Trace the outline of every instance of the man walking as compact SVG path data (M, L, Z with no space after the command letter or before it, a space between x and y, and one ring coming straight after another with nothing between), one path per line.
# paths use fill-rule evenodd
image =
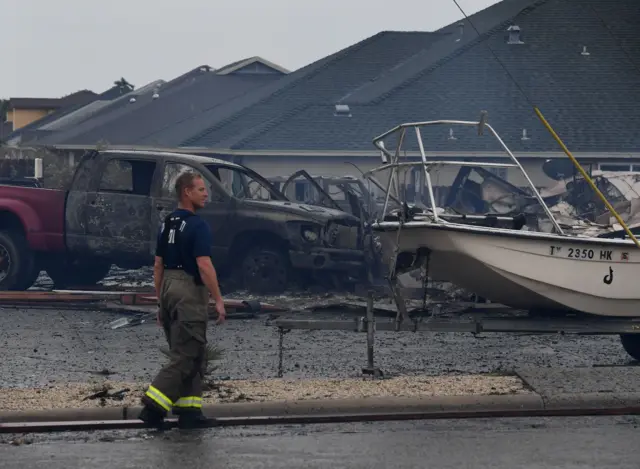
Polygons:
M164 330L171 352L171 360L157 375L142 398L144 407L139 417L150 426L161 428L168 411L178 415L178 426L185 428L195 427L205 419L202 413L202 380L206 366L206 353L209 292L214 299L218 316L217 324L224 322L226 312L215 272L211 259L211 232L209 226L194 212L204 207L208 196L205 183L200 175L192 172L186 172L177 177L175 189L179 202L177 209L165 218L160 231L155 255L154 282L159 304L157 320Z

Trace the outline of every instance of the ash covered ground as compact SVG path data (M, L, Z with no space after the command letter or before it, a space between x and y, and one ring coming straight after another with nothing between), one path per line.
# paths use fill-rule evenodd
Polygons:
M166 346L160 328L152 321L137 326L115 329L109 327L109 322L126 316L120 313L86 310L13 308L3 308L0 317L0 343L7 352L0 364L0 387L29 387L69 381L84 382L94 378L108 378L115 381L149 381L166 360L160 349ZM476 337L464 333L380 332L376 333L376 364L388 375L508 372L521 367L591 367L595 365L620 365L634 363L624 351L617 336L551 336L504 334L484 334ZM358 377L366 363L366 335L352 332L330 331L294 331L284 335L283 378ZM261 379L277 377L279 333L267 316L246 320L230 319L223 326L209 325L209 342L224 348L224 355L214 376L220 379ZM260 300L298 310L311 304L364 299L326 292L322 294L300 293L260 298ZM114 270L103 283L105 287L118 286L122 289L151 286L150 270L130 272ZM293 312L282 316L315 319L353 319L353 313L323 312ZM43 275L36 288L50 288L47 277ZM236 291L226 297L244 299L249 296Z

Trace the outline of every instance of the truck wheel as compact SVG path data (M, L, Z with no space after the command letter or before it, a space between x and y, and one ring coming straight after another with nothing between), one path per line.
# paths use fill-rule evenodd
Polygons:
M110 270L112 264L102 261L78 262L61 261L60 263L54 263L48 266L46 272L52 280L56 289L61 289L73 287L90 286L94 286L100 281L104 279Z
M0 290L5 291L14 290L25 290L30 287L35 279L28 286L27 284L34 269L34 255L27 245L23 235L12 231L0 231Z
M245 288L254 293L262 294L273 293L281 293L287 288L289 277L289 267L287 259L278 248L266 247L257 247L250 250L245 256L241 265L241 272L243 284Z
M21 290L28 290L35 283L38 278L41 271L39 264L34 262L32 267L29 271L25 270L20 281L16 286L16 289Z
M622 345L625 351L635 360L640 361L640 334L621 334L620 337Z

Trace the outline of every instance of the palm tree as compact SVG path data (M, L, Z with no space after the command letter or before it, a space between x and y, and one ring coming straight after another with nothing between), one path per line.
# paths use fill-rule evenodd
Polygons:
M122 77L118 80L114 81L114 85L119 88L123 93L124 94L134 90L135 89L134 85L130 84L127 80Z

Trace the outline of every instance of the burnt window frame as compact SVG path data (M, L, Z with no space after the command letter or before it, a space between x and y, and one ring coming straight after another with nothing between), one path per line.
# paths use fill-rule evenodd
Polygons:
M102 193L126 195L146 197L151 197L153 192L153 184L158 165L158 161L148 158L123 153L110 155L105 157L100 166L94 182L95 192ZM114 160L125 161L129 163L137 163L146 164L152 167L147 184L147 190L145 193L137 192L134 172L137 169L131 165L132 177L132 190L113 189L101 187L108 167Z

